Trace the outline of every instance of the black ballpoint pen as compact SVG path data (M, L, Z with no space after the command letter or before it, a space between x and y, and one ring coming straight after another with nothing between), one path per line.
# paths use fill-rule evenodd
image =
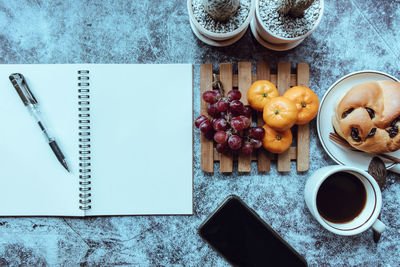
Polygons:
M64 156L62 152L56 142L54 137L52 137L47 129L46 129L42 119L41 118L37 100L36 99L29 88L25 80L23 75L19 73L14 73L9 76L10 80L17 92L24 104L28 109L31 114L34 118L39 126L49 145L56 156L58 160L67 171L70 171L67 164Z

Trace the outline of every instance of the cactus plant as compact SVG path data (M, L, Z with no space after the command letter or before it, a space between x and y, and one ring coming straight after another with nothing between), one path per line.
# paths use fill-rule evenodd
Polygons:
M299 17L303 15L305 10L309 8L313 3L316 0L281 0L278 5L278 12L284 15L289 15L295 17Z
M235 14L238 9L240 5L240 0L203 0L203 6L206 12L214 19L220 21L225 21L229 19Z

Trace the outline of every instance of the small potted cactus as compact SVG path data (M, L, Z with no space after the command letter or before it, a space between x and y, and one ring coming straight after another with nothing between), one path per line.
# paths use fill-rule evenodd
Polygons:
M187 0L187 5L192 29L195 35L202 41L208 44L216 46L227 46L237 41L243 36L251 21L254 15L255 5L255 0Z
M202 0L202 4L206 12L207 13L215 20L223 22L229 20L237 11L240 5L240 1L238 0Z
M283 15L288 15L294 17L299 17L303 16L305 11L316 1L314 0L281 0L281 1L277 3L277 11Z
M268 48L279 51L286 50L293 48L300 44L303 40L315 30L322 18L324 6L324 0L257 0L256 7L256 14L251 25L252 31L258 41Z

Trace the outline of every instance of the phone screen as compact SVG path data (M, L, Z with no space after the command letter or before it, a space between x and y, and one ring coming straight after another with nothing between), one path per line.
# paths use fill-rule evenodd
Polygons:
M267 224L252 210L242 201L237 196L231 196L199 227L199 234L204 239L226 259L227 261L236 266L308 266L303 257L299 254L287 243Z

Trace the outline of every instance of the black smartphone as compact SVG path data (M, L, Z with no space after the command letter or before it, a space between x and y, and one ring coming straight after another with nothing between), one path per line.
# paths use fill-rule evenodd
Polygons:
M206 241L223 257L231 264L235 266L307 266L305 259L297 252L277 233L237 196L231 195L201 224L198 231L200 236Z

